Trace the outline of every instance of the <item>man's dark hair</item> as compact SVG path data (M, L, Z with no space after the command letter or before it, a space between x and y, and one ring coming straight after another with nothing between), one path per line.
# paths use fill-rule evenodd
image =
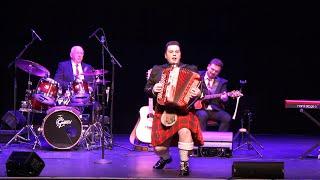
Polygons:
M165 48L165 53L166 51L168 47L168 46L172 45L176 45L180 47L180 43L177 41L169 41L168 43L167 41Z
M222 68L223 67L223 63L220 59L216 58L213 58L210 62L210 64L214 64L221 67Z

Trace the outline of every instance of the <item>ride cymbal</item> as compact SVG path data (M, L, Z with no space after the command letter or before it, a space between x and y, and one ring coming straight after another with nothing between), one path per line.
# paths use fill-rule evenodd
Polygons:
M22 59L18 59L16 62L16 66L20 68L22 70L33 75L41 77L49 76L50 74L49 70L48 70L43 66L39 64L29 60Z

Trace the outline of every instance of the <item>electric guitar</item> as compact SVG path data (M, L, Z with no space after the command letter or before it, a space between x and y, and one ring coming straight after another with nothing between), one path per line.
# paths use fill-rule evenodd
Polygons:
M199 109L206 108L208 104L207 105L208 101L209 100L219 98L224 94L222 93L217 93L219 94L214 94L206 95L202 98L196 101L194 105L195 109ZM232 90L234 91L227 92L226 95L233 98L238 97L244 96L243 95L240 91L236 90Z

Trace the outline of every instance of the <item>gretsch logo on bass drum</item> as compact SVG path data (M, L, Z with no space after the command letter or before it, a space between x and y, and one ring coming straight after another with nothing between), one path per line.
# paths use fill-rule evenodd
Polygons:
M56 120L56 125L58 128L65 127L63 126L68 125L72 123L72 120L65 120L62 115L58 115L58 118Z

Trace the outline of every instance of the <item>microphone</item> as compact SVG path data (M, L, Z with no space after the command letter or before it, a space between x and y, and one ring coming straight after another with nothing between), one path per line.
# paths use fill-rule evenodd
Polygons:
M106 96L106 101L108 104L109 100L110 88L109 86L108 86L106 90L107 98Z
M38 34L32 29L31 28L32 33L38 38L38 40L42 41L42 40Z
M96 29L89 37L90 40L99 30L100 30L102 29L100 28Z
M105 36L101 36L100 42L103 43L105 43L106 39L105 40Z
M240 91L241 93L244 87L247 82L247 80L242 80L238 81L240 82Z

